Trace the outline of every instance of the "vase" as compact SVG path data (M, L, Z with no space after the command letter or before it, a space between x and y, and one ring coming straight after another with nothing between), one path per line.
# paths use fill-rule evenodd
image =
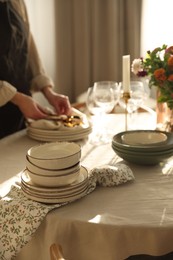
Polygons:
M164 131L171 132L173 132L173 110L169 109L167 105L167 103L163 103L157 102L156 105L157 122L157 129Z

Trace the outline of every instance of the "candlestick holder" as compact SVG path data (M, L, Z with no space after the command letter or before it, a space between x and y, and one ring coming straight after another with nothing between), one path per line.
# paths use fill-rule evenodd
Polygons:
M130 100L130 92L123 92L123 93L122 97L125 103L125 131L129 130L128 129L128 109L127 109L129 98Z

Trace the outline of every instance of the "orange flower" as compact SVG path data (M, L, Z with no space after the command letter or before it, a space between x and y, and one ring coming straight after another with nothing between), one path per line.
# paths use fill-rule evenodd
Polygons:
M169 74L168 81L172 81L173 83L173 74L171 74L170 76Z
M172 67L173 69L173 56L171 55L168 59L168 66Z
M165 50L165 53L168 53L173 54L173 46L171 46Z
M161 68L157 69L154 71L154 76L157 81L161 81L161 82L165 81L167 77L166 77L165 73L165 69Z

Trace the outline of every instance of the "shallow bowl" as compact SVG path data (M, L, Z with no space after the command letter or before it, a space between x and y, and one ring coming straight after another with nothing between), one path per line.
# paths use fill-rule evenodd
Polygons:
M30 162L29 158L28 157L27 155L26 158L26 168L30 171L38 175L55 176L59 176L68 174L75 171L80 171L80 162L79 162L73 166L63 169L47 169L39 167Z
M128 150L123 147L119 147L112 143L112 148L117 151L119 151L123 153L127 153L132 155L147 156L153 156L151 157L160 156L168 156L173 155L173 148L167 149L168 150L158 151L150 151L146 150L148 151L143 150L137 151L132 148L132 149L129 148Z
M130 131L125 133L121 136L122 142L123 143L129 145L140 146L147 145L156 145L164 142L167 141L167 136L166 134L162 132L150 131L151 130L146 131L140 130L142 131Z
M33 183L40 186L45 187L55 187L67 185L72 184L78 178L80 171L75 171L65 175L53 176L39 175L35 174L27 169L25 169L26 175L27 173Z
M165 132L166 131L150 130L130 130L132 131L127 131L121 132L113 136L112 143L117 147L122 148L127 150L151 152L160 151L165 151L169 149L173 148L173 133ZM162 138L162 141L153 143L148 141L148 143L146 144L142 143L134 144L133 139L131 144L128 144L123 141L124 137L122 136L128 136L130 143L130 136L134 138L135 138L135 134L136 135L140 136L140 132L142 134L152 134L153 137L153 134L158 137L162 137L166 140L164 142Z
M113 149L117 155L126 161L137 164L144 165L154 165L159 164L159 163L164 161L173 155L173 149L172 149L166 153L152 153L154 154L149 153L137 152L133 152L117 148L118 147L112 146Z
M56 169L55 170L65 169L75 165L80 161L81 155L81 149L80 145L77 144L72 142L51 142L53 143L48 143L36 146L33 147L28 150L27 155L28 158L31 163L39 167L50 170Z

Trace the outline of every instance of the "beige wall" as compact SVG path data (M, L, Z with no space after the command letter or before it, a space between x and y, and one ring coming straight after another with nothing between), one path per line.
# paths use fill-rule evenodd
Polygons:
M51 76L55 83L56 78L55 73L56 75L55 52L55 29L54 0L25 0L28 12L30 22L31 30L33 34L41 57L44 65L48 74Z
M30 24L31 30L33 34L40 55L47 73L53 80L55 84L55 89L56 87L56 69L55 48L56 48L55 43L56 45L55 38L55 13L54 0L25 0L26 5L27 7ZM39 93L35 93L37 94L34 94L34 98L41 103L47 106L49 106L48 102L47 101L43 96L43 95Z

